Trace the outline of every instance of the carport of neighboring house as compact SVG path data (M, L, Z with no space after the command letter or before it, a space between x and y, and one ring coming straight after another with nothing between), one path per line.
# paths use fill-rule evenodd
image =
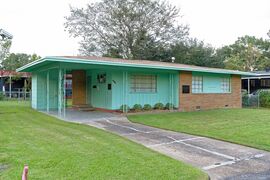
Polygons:
M84 107L82 106L93 107L99 109L114 110L118 110L121 106L125 104L131 107L135 104L149 104L152 106L157 103L160 102L164 104L169 103L174 105L174 107L178 107L178 89L179 75L178 71L141 68L130 67L112 66L97 64L76 63L72 62L46 61L41 66L37 66L31 70L32 74L32 108L43 111L53 112L57 111L60 116L65 115L66 111L66 89L65 87L67 74L72 74L72 103L73 107ZM141 87L136 87L136 81L142 81Z
M246 72L186 65L173 63L141 60L130 60L99 57L89 57L77 56L75 57L46 57L22 67L16 70L20 72L32 72L32 108L44 111L57 111L60 116L65 115L66 111L66 90L65 85L67 74L72 74L72 98L73 106L87 106L99 109L114 110L120 110L127 111L127 107L132 107L136 104L144 105L149 104L153 107L156 103L169 104L170 108L177 108L182 111L190 111L198 109L208 109L229 107L230 108L241 108L241 76L247 76L251 74Z

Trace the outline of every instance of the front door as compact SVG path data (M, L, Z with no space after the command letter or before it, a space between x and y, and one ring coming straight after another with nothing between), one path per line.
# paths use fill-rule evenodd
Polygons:
M85 70L75 70L73 71L72 72L72 105L85 105L86 103L86 74Z

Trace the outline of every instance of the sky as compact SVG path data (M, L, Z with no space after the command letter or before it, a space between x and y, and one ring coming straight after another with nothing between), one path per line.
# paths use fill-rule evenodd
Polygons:
M42 56L78 55L78 39L71 38L68 33L64 31L64 17L70 15L69 6L82 7L95 0L1 0L0 5L0 28L3 28L14 36L11 51L15 53L26 53L30 54L35 53ZM215 47L221 47L233 43L238 37L246 35L267 38L267 33L270 28L270 0L167 0L172 4L181 9L181 17L178 21L189 25L190 29L190 36L195 37L208 43Z

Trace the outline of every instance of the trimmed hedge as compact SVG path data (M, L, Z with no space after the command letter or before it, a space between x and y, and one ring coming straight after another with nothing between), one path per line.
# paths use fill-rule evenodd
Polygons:
M259 95L259 99L260 105L262 107L270 108L270 92L266 91L263 91L265 92L261 92Z
M123 109L126 110L128 111L126 112L130 111L130 107L127 105L125 104L120 106L120 111L124 112L123 111Z
M133 110L136 112L142 111L143 107L142 109L142 105L138 104L136 104L133 106Z
M148 111L152 110L152 106L149 104L145 104L143 108L143 110Z
M172 103L168 103L165 105L165 109L170 110L170 109L174 109L174 105Z
M156 109L160 110L164 109L164 105L161 103L157 103L154 105L154 109Z

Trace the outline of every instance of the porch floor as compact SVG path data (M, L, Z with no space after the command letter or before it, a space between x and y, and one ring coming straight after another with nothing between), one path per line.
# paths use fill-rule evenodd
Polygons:
M112 120L121 118L123 117L121 114L105 112L94 110L96 111L82 111L74 109L66 109L66 115L61 117L58 116L58 111L51 111L48 113L45 111L43 112L53 116L54 116L63 120L71 122L84 123L91 121L99 121L108 119Z

